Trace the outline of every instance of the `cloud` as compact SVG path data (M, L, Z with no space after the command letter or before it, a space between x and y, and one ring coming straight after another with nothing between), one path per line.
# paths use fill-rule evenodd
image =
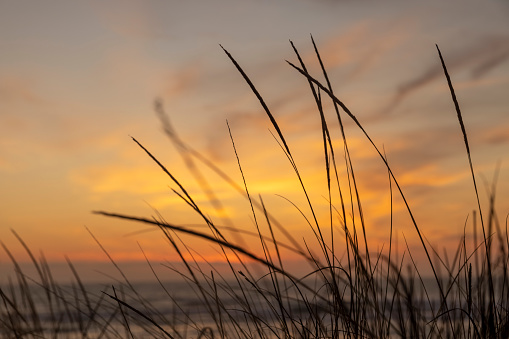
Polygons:
M400 184L404 186L417 186L436 187L449 185L457 182L464 178L470 174L466 169L461 172L457 172L445 173L444 169L440 169L440 166L436 163L431 164L424 164L413 170L404 172L398 179Z
M167 82L163 90L163 96L172 98L180 96L184 94L189 94L190 91L195 90L204 82L204 71L202 62L198 61L191 61L183 65L166 77L167 78Z
M315 37L320 55L327 70L332 72L335 68L341 70L341 74L342 83L347 83L358 78L373 69L381 59L397 47L403 44L410 36L413 28L411 21L407 19L385 20L385 21L375 18L359 20L348 27L335 34L325 42L321 42L319 38ZM308 66L318 64L316 57L315 51L311 51L305 54L304 60Z
M96 15L102 20L103 24L117 34L130 38L143 38L168 37L168 33L163 31L160 20L157 20L156 11L160 6L152 7L142 2L134 1L129 1L123 2L121 7L118 3L112 2L110 3L96 2L91 1L89 5Z
M480 50L479 60L470 73L475 80L484 76L495 68L509 60L509 36L501 36L499 37L493 37L489 38L483 43L482 48L482 56Z
M118 165L105 165L101 166L93 166L79 170L70 176L73 181L81 186L85 186L93 193L114 193L118 192L142 194L169 192L169 190L162 176L155 175L153 166L148 167L132 167L128 168L124 166Z
M481 141L487 143L491 145L497 145L507 143L509 143L509 130L507 125L501 124L495 127L487 129L481 132L481 136L480 137Z
M41 96L35 89L35 83L31 80L26 78L11 76L8 76L0 78L0 104L4 105L7 104L26 104L39 105L48 103L48 101Z
M253 152L262 151L261 146L254 146L258 143L267 146L265 142L269 138L269 144L277 148L277 145L270 133L277 135L269 118L262 108L258 109L254 108L251 110L247 109L228 113L227 117L235 142L247 143L253 146ZM306 133L317 131L320 127L319 115L315 112L309 110L301 109L294 111L282 112L276 108L280 105L278 104L270 106L276 109L271 109L280 128L286 139L291 137L297 133ZM207 132L207 154L215 161L220 161L225 159L226 155L230 156L233 151L225 120L212 122L213 127ZM218 133L218 131L223 131L223 133Z
M470 73L472 79L477 80L487 75L490 71L509 60L509 36L488 36L457 50L450 52L445 52L442 48L442 52L449 73L458 72L463 69L467 69ZM421 73L421 75L411 79L401 84L392 98L386 106L379 113L379 115L386 115L392 111L405 99L422 88L438 79L443 78L443 70L441 64L438 60Z

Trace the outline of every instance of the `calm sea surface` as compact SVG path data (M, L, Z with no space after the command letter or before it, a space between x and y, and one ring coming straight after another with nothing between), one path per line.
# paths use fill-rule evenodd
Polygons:
M247 333L254 333L253 337L260 337L258 331L264 331L268 338L275 337L273 331L278 325L279 321L275 315L278 311L273 290L254 287L241 280L244 287L240 288L238 282L232 282L215 284L203 282L201 290L196 284L183 282L143 283L135 283L130 286L118 283L113 285L93 283L84 284L85 294L79 285L60 285L57 291L49 291L39 286L31 284L28 289L31 298L26 298L27 293L20 293L19 286L5 286L1 288L12 302L17 305L18 315L29 324L39 323L44 332L43 337L74 338L119 338L130 337L129 330L137 338L164 337L164 333L139 313L151 319L174 337L197 338L203 331L203 338L212 337L211 330L217 338L221 330L231 333L236 331L230 324L236 322ZM294 316L304 310L303 303L295 300L288 300L286 306ZM104 293L115 296L130 306L122 305L119 312L118 303ZM258 329L253 325L252 318L246 311L257 319L261 325ZM32 300L38 317L34 317L30 307ZM218 329L217 323L222 324L222 328Z
M124 338L128 337L143 338L165 337L165 333L144 317L150 318L175 338L204 338L221 337L221 331L229 333L232 338L248 336L274 338L281 334L281 314L297 320L305 326L310 311L307 307L312 304L313 312L323 313L324 323L328 321L324 312L327 296L326 288L317 288L318 294L303 290L299 292L288 285L280 284L280 291L290 298L285 298L284 305L279 305L274 296L276 292L269 278L267 282L256 286L244 280L223 282L204 281L199 289L195 283L177 282L166 282L136 283L131 285L115 283L114 287L110 284L89 283L83 286L85 294L79 285L61 285L55 290L48 290L33 284L28 287L30 298L26 297L27 293L20 293L19 286L3 286L2 289L10 302L17 306L19 321L13 312L4 312L5 308L0 308L4 314L0 315L3 319L12 318L11 323L21 329L27 324L37 324L43 330L42 337L67 338ZM104 293L114 296L128 305L121 305ZM30 302L33 302L37 316L31 311ZM231 326L233 322L240 326ZM302 301L307 300L308 306Z

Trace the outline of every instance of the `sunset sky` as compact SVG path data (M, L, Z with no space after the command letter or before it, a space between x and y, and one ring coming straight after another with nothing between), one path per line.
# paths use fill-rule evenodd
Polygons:
M117 261L144 260L138 244L153 261L178 259L159 231L142 232L150 227L91 214L95 209L151 218L157 210L167 221L181 226L204 223L171 189L178 188L130 138L135 137L161 161L189 191L192 197L219 225L226 224L225 214L238 229L256 231L248 201L206 167L200 167L226 209L216 212L166 135L154 111L154 99L160 98L180 138L243 185L226 123L228 119L250 193L257 201L259 193L275 218L299 240L313 235L300 213L279 194L293 201L307 217L311 216L294 171L271 133L276 132L252 92L219 45L228 50L246 71L272 110L288 142L320 218L327 224L327 194L319 116L306 80L284 61L298 62L288 40L293 41L313 74L322 79L309 34L313 34L338 97L350 108L377 145L384 150L425 236L432 244L454 250L467 219L469 228L476 200L461 131L435 46L440 45L457 93L469 139L483 208L487 209L487 186L500 164L497 192L497 214L504 227L509 203L509 4L503 0L442 2L295 0L263 1L246 0L168 1L0 1L0 239L20 262L29 259L11 231L15 230L38 256L41 250L49 261L63 262L66 254L73 262L108 260L88 232L87 227ZM388 171L355 125L345 116L346 130L367 223L368 236L375 249L387 241L390 209ZM395 230L403 247L403 234L412 247L419 241L400 200L395 194ZM334 112L327 102L327 116L341 169L344 163L341 138ZM211 261L218 260L217 249L184 236L185 243ZM9 270L12 264L3 250L0 255L0 270ZM246 238L246 242L256 243L257 238Z

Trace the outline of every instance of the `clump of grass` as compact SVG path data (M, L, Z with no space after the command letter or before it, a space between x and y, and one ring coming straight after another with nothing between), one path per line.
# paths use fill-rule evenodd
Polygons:
M125 276L116 284L122 289L110 289L92 298L85 289L71 263L76 283L73 288L74 299L69 300L52 280L46 265L36 261L26 245L21 241L39 272L40 284L47 293L54 329L47 333L30 301L31 293L25 277L11 257L16 267L18 292L11 282L10 293L1 290L3 305L0 311L7 315L0 328L8 336L58 334L64 319L75 326L83 336L88 336L92 327L109 336L138 337L132 330L133 325L143 333L153 336L176 338L359 338L509 338L509 236L506 222L504 231L495 213L496 179L489 191L490 202L488 216L482 213L466 130L461 112L445 62L439 50L439 56L455 107L470 166L478 208L472 217L473 243L467 244L466 229L451 260L439 254L425 239L401 187L384 153L372 140L357 118L335 94L316 45L312 42L324 82L310 74L297 49L291 44L299 63L288 62L308 83L320 121L329 206L329 216L325 225L319 218L293 155L292 150L268 105L245 71L228 51L224 51L259 101L275 131L275 137L294 171L306 201L307 206L295 206L296 212L302 214L316 238L306 239L303 247L270 212L261 197L254 197L248 188L232 131L228 128L243 183L239 185L220 169L178 137L160 101L156 102L156 110L166 133L180 153L189 169L216 209L221 210L223 206L200 170L199 163L211 169L249 201L256 230L254 234L263 250L259 253L226 237L221 232L235 225L220 226L202 210L182 183L138 140L132 139L179 188L173 191L198 214L210 231L205 232L167 222L160 214L147 218L100 211L94 213L137 222L158 228L179 256L183 264L183 271L178 272L201 301L207 318L201 319L180 305L174 293L168 290L147 261L174 310L172 319L145 300ZM367 229L356 175L345 131L344 119L351 119L362 132L379 156L386 169L391 201L389 213L391 217L388 248L375 251L369 248ZM396 193L402 198L426 256L426 267L417 265L408 247L399 258L393 242L393 197ZM180 235L190 235L215 244L229 266L233 279L226 278L211 264L205 268L200 257L181 240ZM312 267L306 276L297 276L289 270L281 251L294 251ZM341 131L342 150L333 147L330 129L333 125ZM325 101L330 101L335 115L333 124L325 118ZM307 246L314 239L321 249L317 255ZM341 167L347 174L346 180L339 180ZM431 280L421 274L429 268L432 273ZM340 228L333 221L335 214L340 215ZM14 299L19 293L26 302L22 304ZM480 232L476 221L479 214Z
M116 308L106 306L103 297L97 297L92 293L86 290L72 263L68 260L69 267L75 277L71 286L55 283L50 268L43 255L38 261L29 248L16 232L12 231L15 236L27 252L38 274L34 279L25 274L7 247L1 243L4 250L10 258L15 268L15 280L9 278L7 286L0 287L1 304L0 311L0 335L5 338L50 337L55 338L68 336L69 333L78 333L84 337L93 336L100 337L110 330L111 319L104 312L110 313L112 317L118 312Z
M180 310L175 309L163 315L151 301L138 293L138 286L130 282L120 268L106 252L113 264L120 273L123 280L114 281L117 288L110 284L96 284L84 283L71 261L66 258L73 280L68 284L58 283L53 277L50 267L43 255L38 260L33 254L29 247L16 232L12 231L29 256L36 271L35 277L31 277L23 271L20 265L5 244L0 243L14 265L15 279L9 278L8 283L0 287L0 338L95 338L158 337L171 329L175 334L187 329L188 324L180 325L178 330L175 326L175 313ZM99 246L104 250L103 246L98 242Z
M509 335L508 250L508 233L502 231L494 210L495 186L491 189L488 221L483 218L467 135L461 112L445 62L437 46L439 56L455 107L465 144L478 204L482 235L478 242L478 233L474 211L474 249L469 251L464 234L452 261L444 260L425 239L400 185L383 153L370 137L357 118L335 94L316 45L312 41L325 83L320 82L309 73L297 49L292 45L299 63L287 62L307 80L320 118L328 193L330 221L327 225L320 224L311 200L288 143L274 116L250 78L230 53L224 50L259 101L274 129L282 150L293 168L307 202L307 207L312 217L306 220L313 231L322 251L318 256L308 248L304 249L288 234L283 234L294 250L314 268L307 277L295 277L286 267L278 249L286 243L274 237L273 227L282 228L269 213L260 197L258 201L250 195L231 131L230 136L243 180L243 190L224 173L178 138L159 102L156 107L166 132L185 159L190 169L217 208L221 206L193 161L198 160L215 171L248 199L263 253L257 254L224 238L216 224L204 214L181 184L140 142L135 141L179 187L178 195L201 216L210 229L210 233L200 232L166 222L161 218L150 219L103 212L96 212L107 216L135 221L159 227L180 255L180 248L174 238L183 233L207 240L219 246L235 277L234 284L218 284L213 274L207 274L196 261L189 263L181 256L188 270L189 278L196 286L214 321L215 328L210 328L210 336L216 333L221 337L275 337L296 338L423 337L505 338ZM350 118L363 133L380 157L387 170L391 197L391 220L389 250L374 252L369 249L361 199L344 128L344 118ZM392 196L396 192L402 197L433 274L431 282L419 273L425 268L417 266L409 250L399 259L395 258L392 233ZM329 125L324 113L324 100L331 100L342 136L344 165L348 176L346 182L341 182L338 173L339 163L331 139ZM245 320L240 322L218 297L218 288L237 301ZM246 257L262 265L266 270L264 279L257 279L243 261ZM338 244L332 219L337 210L342 220L340 236L345 242ZM245 269L237 272L233 267L227 253L233 253ZM346 261L338 258L336 249L341 245L346 251ZM262 223L266 223L270 236L264 235L261 230ZM260 314L257 306L262 303L269 314ZM403 270L406 255L411 262L408 271ZM340 197L336 204L331 203L333 194ZM202 281L197 280L196 273L203 277Z

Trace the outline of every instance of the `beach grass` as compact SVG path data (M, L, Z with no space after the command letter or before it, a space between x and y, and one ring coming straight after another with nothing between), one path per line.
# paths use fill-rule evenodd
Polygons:
M168 290L147 259L147 263L165 294L170 312L163 312L150 302L123 273L122 278L93 291L88 290L70 261L69 266L75 280L70 287L55 283L45 258L37 259L19 236L14 234L25 249L37 271L37 277L26 276L6 246L1 244L15 266L15 276L0 291L0 335L7 338L42 337L124 338L153 337L186 338L509 338L509 234L497 217L495 209L495 182L491 188L488 210L482 211L468 138L461 111L445 61L437 45L438 56L453 102L465 148L473 182L472 193L479 203L460 237L452 259L440 255L427 241L411 210L410 204L382 149L375 143L356 117L336 95L317 47L312 39L317 62L320 67L322 81L310 74L296 47L291 43L298 62L289 64L308 83L321 124L324 166L327 182L329 218L325 223L317 215L316 208L292 152L292 146L285 137L275 116L250 78L230 52L223 48L225 53L256 97L275 131L274 136L293 169L307 206L295 206L295 212L303 216L315 237L300 243L282 222L276 220L262 198L251 193L245 179L241 158L237 151L234 134L228 125L232 146L243 181L239 184L217 166L179 137L166 115L161 101L156 101L155 109L166 134L184 159L188 169L216 209L224 208L199 168L205 167L214 172L249 202L256 231L252 234L263 250L257 251L224 236L224 228L212 220L195 201L187 189L147 147L133 137L135 143L175 184L174 192L201 218L209 231L200 231L166 221L162 215L144 217L101 211L93 213L158 228L182 261L184 270L177 272L194 292L207 316L205 321L180 305L173 291ZM381 249L370 248L361 195L345 129L346 119L351 120L369 142L385 167L390 197L390 225L387 230L389 242ZM417 264L408 246L401 254L394 248L393 199L396 195L402 199L427 261ZM180 240L183 235L199 238L215 245L230 268L231 277L226 277L211 264L207 265ZM281 251L292 251L311 267L308 274L300 276L290 270ZM334 147L330 128L339 128L342 139L341 148ZM331 102L336 121L332 122L325 117L325 102ZM467 243L466 229L472 227L473 243ZM39 307L41 297L47 309L42 320ZM118 270L123 272L96 239L98 244ZM314 240L318 245L318 253L308 247ZM347 180L340 180L339 171L347 172ZM339 228L333 221L337 215L341 222Z

